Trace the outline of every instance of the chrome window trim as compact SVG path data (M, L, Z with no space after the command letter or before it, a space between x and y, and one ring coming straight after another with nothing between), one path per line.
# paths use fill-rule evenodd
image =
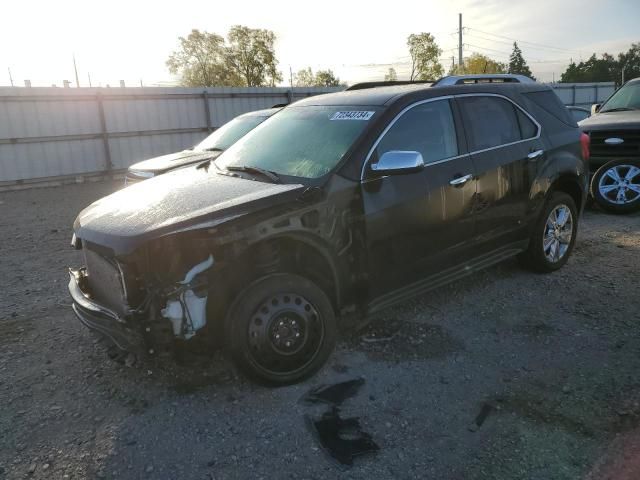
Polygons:
M425 168L457 159L517 144L533 140L539 139L542 132L542 126L533 116L517 103L511 99L503 95L492 93L468 93L466 94L460 94L437 97L419 101L409 105L399 112L381 133L369 151L366 157L361 170L361 182L365 182L365 170L374 151L384 136L399 119L404 114L409 110L419 105L436 101L445 100L449 100L462 97L496 97L504 99L511 103L522 112L534 123L537 128L537 133L535 136L509 143L470 152L452 157L448 157L434 162L425 163Z

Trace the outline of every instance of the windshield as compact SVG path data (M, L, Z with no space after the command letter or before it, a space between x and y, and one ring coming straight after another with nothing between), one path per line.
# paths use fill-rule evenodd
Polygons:
M603 112L616 109L640 109L640 83L635 83L633 84L628 84L619 89L603 106L600 111Z
M315 178L325 175L335 167L365 128L378 109L374 107L342 107L309 106L286 108L239 141L216 161L216 165L221 168L234 167L256 167L283 175L310 178Z
M269 117L263 116L258 116L250 115L236 118L230 121L215 131L200 143L194 147L195 150L208 150L212 149L219 150L225 150L229 148L241 138Z

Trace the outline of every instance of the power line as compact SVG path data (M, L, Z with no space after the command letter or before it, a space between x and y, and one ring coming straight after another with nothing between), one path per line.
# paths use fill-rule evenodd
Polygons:
M502 54L508 56L506 57L510 57L511 53L486 47L481 46L468 43L465 43L464 45L485 50Z
M562 63L567 61L566 59L546 60L541 60L528 58L528 63ZM509 42L491 39L484 37L472 33L467 35L473 38L481 39L487 41L493 42L497 42L511 45L513 42ZM525 46L527 48L533 48L531 47ZM482 46L478 48L483 48ZM537 47L533 47L535 49Z
M568 59L547 59L543 60L537 59L533 59L529 58L526 62L534 64L549 63L566 63ZM499 50L473 44L466 43L468 46L481 49L502 54L510 58L511 54L504 51Z
M506 36L502 35L494 34L490 32L486 32L481 30L469 27L465 27L470 30L471 30L488 35L509 40L517 42L523 44L533 45L541 48L545 48L549 49L582 54L582 51L578 50L569 49L553 46L532 42L521 40Z

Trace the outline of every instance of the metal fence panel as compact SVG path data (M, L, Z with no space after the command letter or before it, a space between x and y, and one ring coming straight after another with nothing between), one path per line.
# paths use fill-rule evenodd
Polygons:
M313 95L342 90L339 88L213 88L201 89L179 88L33 88L8 87L0 89L0 185L35 179L100 172L123 169L136 162L152 157L181 150L192 146L204 138L208 132L221 126L238 115Z
M602 82L600 83L575 84L557 83L548 85L553 88L565 105L571 105L589 108L592 104L599 103L604 101L613 94L616 88L615 83L611 82Z
M200 89L184 88L35 88L8 87L0 89L0 185L45 177L74 175L123 169L138 161L191 147L207 135L208 131L219 127L240 114L298 100L309 96L342 90L342 88L237 88L225 87ZM566 105L589 106L607 99L616 88L613 83L594 84L551 84Z

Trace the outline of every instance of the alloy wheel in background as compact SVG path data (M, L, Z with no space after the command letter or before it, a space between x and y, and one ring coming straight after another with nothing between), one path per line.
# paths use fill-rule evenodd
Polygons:
M591 191L593 197L600 207L608 211L614 213L628 213L640 209L640 162L629 160L620 160L607 163L596 172L592 180Z
M634 202L640 198L640 168L633 165L623 165L611 166L600 178L598 184L598 188L603 198L612 203L622 205Z

